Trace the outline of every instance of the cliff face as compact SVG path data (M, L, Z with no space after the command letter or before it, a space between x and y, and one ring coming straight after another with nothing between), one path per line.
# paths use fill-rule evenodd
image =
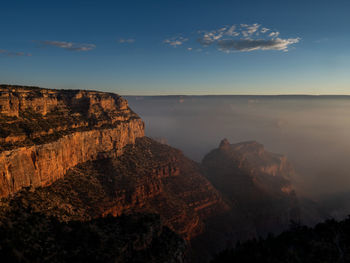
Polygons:
M75 230L80 235L83 230L103 240L113 240L117 246L105 255L123 261L137 254L145 261L144 255L151 256L150 262L182 262L185 250L185 244L181 238L189 240L207 231L206 221L215 216L224 214L231 209L222 199L221 195L201 173L199 164L188 159L178 150L150 139L144 136L144 123L128 106L127 102L118 95L92 91L61 91L26 87L0 86L0 197L5 197L0 200L0 226L17 224L17 217L24 218L18 222L18 227L13 227L7 232L8 236L22 236L21 229L31 229L28 235L34 242L28 242L21 238L12 240L16 243L20 242L23 246L20 257L37 258L25 249L37 241L41 243L32 248L35 254L37 248L52 257L51 249L68 249L67 256L79 252L78 258L88 255L91 248L86 251L85 244L71 247L61 243L61 235L67 235L69 242L75 242L74 237ZM131 234L119 233L118 223L116 233L108 231L108 227L94 225L97 221L110 223L109 215L119 218L127 214L143 223L144 214L158 214L160 219L148 225L145 235L137 231ZM104 256L104 250L97 249L92 255ZM40 244L46 244L48 236L53 243L49 248ZM42 222L43 230L32 223L38 220ZM140 224L136 222L130 226L132 230ZM171 252L162 254L162 250Z
M23 187L30 186L36 187L48 185L60 178L71 168L82 162L120 155L124 146L135 142L136 138L144 136L144 124L140 118L129 109L127 101L115 94L92 91L52 90L45 89L2 85L0 89L0 198L14 193Z
M159 214L164 224L179 235L188 240L205 231L205 220L216 215L226 212L229 208L222 199L220 194L200 172L199 165L185 157L180 151L169 146L158 143L146 137L136 139L135 144L130 144L125 147L122 156L87 162L76 166L68 171L64 178L58 180L47 187L23 191L8 200L13 208L24 206L33 211L42 213L57 218L61 221L69 221L74 220L85 221L102 216L112 215L116 216L138 212L143 213L154 213Z
M92 91L77 91L53 90L25 87L0 86L0 197L7 197L0 201L0 225L13 215L20 216L24 213L46 219L53 218L59 222L48 222L58 226L77 221L85 228L96 219L111 215L118 217L124 214L158 214L161 220L153 226L159 229L147 231L158 241L162 234L163 225L182 237L191 242L195 257L203 255L200 261L205 262L212 253L226 247L227 243L280 230L287 226L291 219L298 219L298 203L289 178L294 172L285 157L265 151L263 146L255 142L232 144L225 140L204 158L201 165L187 158L178 150L144 136L144 123L129 107L124 99L115 94ZM183 256L182 245L170 237L171 248ZM153 239L149 238L142 250L153 247ZM125 237L126 244L134 238ZM21 224L33 224L25 219ZM108 236L105 232L101 238Z
M298 202L290 180L294 173L293 169L284 156L268 152L264 149L263 145L256 142L247 142L235 144L230 144L227 140L223 140L220 144L219 148L212 151L203 158L202 165L202 169L209 180L235 205L239 212L247 216L247 221L251 222L251 231L259 235L265 235L269 232L278 232L288 227L291 220L300 220L300 214Z
M221 213L229 209L217 191L201 173L199 165L185 157L181 152L171 147L144 137L144 125L141 119L130 110L126 101L118 95L93 91L52 90L28 87L0 86L0 129L1 133L0 164L0 197L6 197L26 187L33 190L22 193L6 200L29 200L35 211L56 217L63 221L77 220L82 221L109 215L119 216L125 213L144 212L156 213L160 215L165 225L188 240L205 231L204 221L217 213Z
M105 114L115 120L119 118L115 118L123 112L129 113L128 104L126 100L119 96L113 93L108 93L95 91L75 90L56 90L39 88L35 87L0 85L0 105L2 114L9 117L21 117L26 111L43 116L45 116L54 112L69 112L85 114L98 117Z

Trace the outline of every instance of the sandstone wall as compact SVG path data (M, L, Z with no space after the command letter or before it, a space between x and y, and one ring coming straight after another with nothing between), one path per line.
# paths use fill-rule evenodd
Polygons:
M63 91L24 87L6 86L0 86L0 185L0 198L19 191L23 187L31 186L35 187L46 186L63 177L67 170L83 162L109 157L114 157L121 154L125 145L134 143L136 138L144 136L144 124L140 118L129 109L127 101L115 94L91 91Z
M3 115L15 117L19 117L22 112L29 109L33 112L44 115L56 110L63 111L69 111L70 108L74 108L79 111L86 109L91 113L97 113L96 109L101 109L105 111L112 111L116 109L121 110L128 110L128 105L127 101L117 94L96 91L76 90L55 90L30 87L0 85L0 110Z

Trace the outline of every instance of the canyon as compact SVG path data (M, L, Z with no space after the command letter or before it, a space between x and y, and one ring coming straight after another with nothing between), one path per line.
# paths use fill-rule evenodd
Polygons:
M215 253L239 241L281 231L287 227L291 220L300 220L300 204L290 179L294 173L294 169L284 156L268 152L262 145L254 141L235 144L230 144L226 139L221 141L220 145L205 156L201 163L190 160L180 150L145 136L144 131L145 125L141 118L129 108L127 100L115 94L96 91L66 90L53 90L31 87L0 85L0 230L10 236L22 236L14 225L25 225L35 231L42 231L24 219L39 216L46 230L53 225L73 227L73 232L81 227L93 232L97 221L129 216L136 225L139 218L148 218L145 228L147 239L135 240L135 226L131 226L131 233L124 233L117 238L125 241L124 246L132 246L131 252L117 246L118 255L111 251L106 254L98 250L95 255L102 253L111 262L125 253L125 261L129 260L132 253L149 253L149 263L165 255L152 249L162 240L169 251L173 251L177 256L168 262L182 262L186 259L195 262L205 262ZM59 236L55 237L57 246L62 246ZM85 249L79 248L80 256L84 257ZM121 222L111 219L118 229ZM2 247L7 246L11 239L6 239ZM52 235L45 231L43 238ZM15 223L8 222L10 217ZM134 242L142 243L134 246ZM101 232L107 231L102 227Z
M155 141L144 136L144 122L128 106L127 101L115 94L93 91L51 90L32 87L8 86L1 85L0 102L1 109L0 194L2 198L0 209L1 227L5 228L8 217L12 219L14 225L27 223L12 215L27 214L30 218L33 213L43 218L45 224L52 224L51 217L63 224L78 222L87 227L95 220L112 216L118 218L126 214L158 214L161 218L149 225L151 234L155 226L159 229L167 228L173 234L168 241L179 256L175 262L181 262L188 247L176 241L177 236L189 241L206 230L205 220L216 214L224 213L230 208L222 199L221 195L201 173L198 164L185 157L181 151ZM143 249L151 249L152 240L142 245ZM15 227L7 234L19 236ZM162 235L162 231L157 231L157 238ZM110 258L116 257L112 252Z
M2 86L0 88L0 137L1 142L0 153L0 197L4 197L14 193L23 187L30 186L36 187L48 185L60 178L71 168L82 162L120 155L124 146L130 143L134 143L135 139L144 135L144 125L142 121L128 106L128 102L118 95L92 91L75 91L71 90L63 91L24 87Z
M144 123L128 106L127 101L117 95L93 91L62 91L22 87L2 87L1 104L3 121L11 117L10 126L0 126L13 138L17 136L18 140L3 138L7 149L0 152L0 173L2 177L0 184L0 192L3 197L11 195L26 187L34 189L51 186L47 192L56 192L60 187L64 191L62 184L71 177L80 179L80 183L71 189L79 189L89 195L86 189L91 182L86 180L87 173L98 179L104 191L94 203L89 202L85 197L80 208L88 212L75 219L84 220L109 215L119 216L126 212L147 211L156 212L161 215L166 225L188 240L204 230L203 219L214 211L224 211L228 208L212 185L200 173L198 166L177 150L144 137ZM62 207L65 203L64 196L52 198ZM51 205L50 198L38 198L38 201ZM39 122L38 128L31 128L34 122ZM86 182L84 189L79 186L82 181ZM113 186L103 183L109 179ZM45 129L49 125L49 139ZM66 218L73 219L75 215L68 215ZM92 189L91 193L96 195L96 189ZM31 112L31 117L26 116L26 112ZM77 209L77 205L69 204ZM44 211L50 211L48 206Z

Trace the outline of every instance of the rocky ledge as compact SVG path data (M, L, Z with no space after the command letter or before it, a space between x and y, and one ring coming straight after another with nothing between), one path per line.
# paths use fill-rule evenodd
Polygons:
M144 136L144 122L128 106L127 101L117 94L94 91L70 90L53 90L30 87L0 85L0 198L14 193L23 187L30 186L36 187L48 185L60 178L72 167L87 161L120 155L124 146L134 142L136 138Z

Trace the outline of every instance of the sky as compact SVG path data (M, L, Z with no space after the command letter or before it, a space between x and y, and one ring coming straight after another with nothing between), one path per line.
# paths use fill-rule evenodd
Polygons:
M186 95L221 94L350 94L350 0L280 0L276 1L248 0L191 0L89 1L38 1L2 0L1 4L0 43L0 83L27 85L63 89L90 89L114 92L124 95L161 95L182 94Z

